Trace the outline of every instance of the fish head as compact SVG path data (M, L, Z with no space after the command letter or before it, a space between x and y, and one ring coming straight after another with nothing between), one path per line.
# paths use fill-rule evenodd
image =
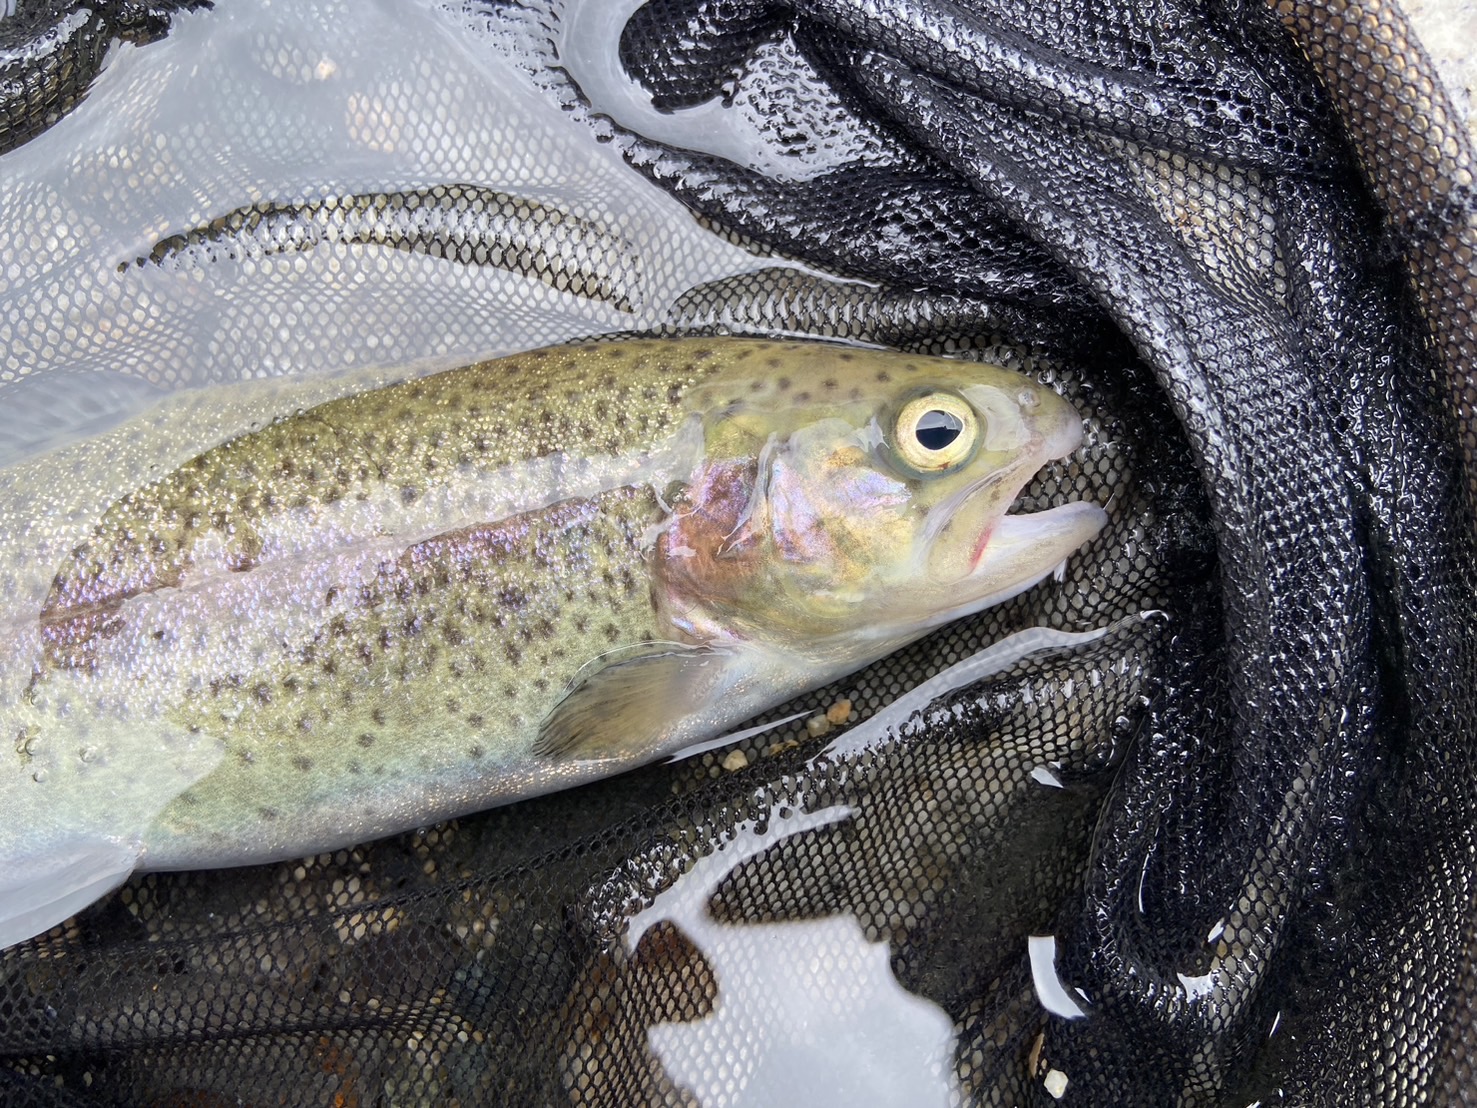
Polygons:
M1027 515L1009 512L1023 487L1045 463L1070 455L1082 442L1082 420L1073 407L1044 384L998 366L798 343L760 360L768 372L713 383L706 389L704 461L677 498L670 522L656 544L658 599L677 631L694 640L780 638L792 648L873 657L940 624L1016 595L1043 578L1098 532L1107 517L1094 504L1070 503Z

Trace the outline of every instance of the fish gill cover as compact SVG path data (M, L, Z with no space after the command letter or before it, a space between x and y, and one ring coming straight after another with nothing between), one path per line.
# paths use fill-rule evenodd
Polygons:
M141 877L56 931L0 955L0 1095L15 1104L761 1104L766 1103L1397 1104L1459 1102L1472 1082L1477 683L1474 667L1472 150L1402 19L1388 5L686 0L288 6L221 0L213 6L23 4L0 27L0 415L0 587L12 611L43 599L57 563L118 496L210 447L336 396L514 350L600 334L779 334L860 342L1005 364L1051 385L1084 415L1084 443L1024 489L1023 510L1088 499L1109 524L1056 578L771 714L786 722L728 748L295 864Z

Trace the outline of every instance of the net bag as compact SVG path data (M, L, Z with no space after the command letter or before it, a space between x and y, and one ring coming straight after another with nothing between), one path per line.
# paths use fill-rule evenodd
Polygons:
M1103 506L1110 523L1057 577L764 717L774 727L713 751L313 859L230 870L144 874L53 931L0 953L0 1102L19 1105L414 1104L1403 1105L1472 1099L1477 783L1474 351L1472 142L1403 16L1389 4L890 0L541 0L377 6L219 0L215 5L21 4L0 23L0 409L70 395L75 436L60 447L43 420L0 443L0 598L20 611L61 534L161 467L324 399L516 350L592 336L774 334L857 342L1003 364L1042 379L1084 414L1084 445L1027 486L1024 510L1082 498ZM64 465L86 497L47 491Z

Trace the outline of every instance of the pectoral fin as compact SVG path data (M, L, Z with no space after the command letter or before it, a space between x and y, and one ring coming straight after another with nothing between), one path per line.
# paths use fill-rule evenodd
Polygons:
M734 653L709 648L666 646L601 668L577 684L544 720L533 751L539 756L564 760L602 760L630 755L679 737L695 740L707 736L703 733L693 734L694 724L713 717L713 708L732 680Z

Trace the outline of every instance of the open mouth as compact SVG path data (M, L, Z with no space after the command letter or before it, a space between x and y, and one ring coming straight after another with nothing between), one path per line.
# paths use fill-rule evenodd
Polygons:
M1096 503L1072 502L1039 512L1003 515L979 537L972 560L971 576L1000 567L1005 562L1048 562L1047 572L1097 534L1106 522L1107 516Z

